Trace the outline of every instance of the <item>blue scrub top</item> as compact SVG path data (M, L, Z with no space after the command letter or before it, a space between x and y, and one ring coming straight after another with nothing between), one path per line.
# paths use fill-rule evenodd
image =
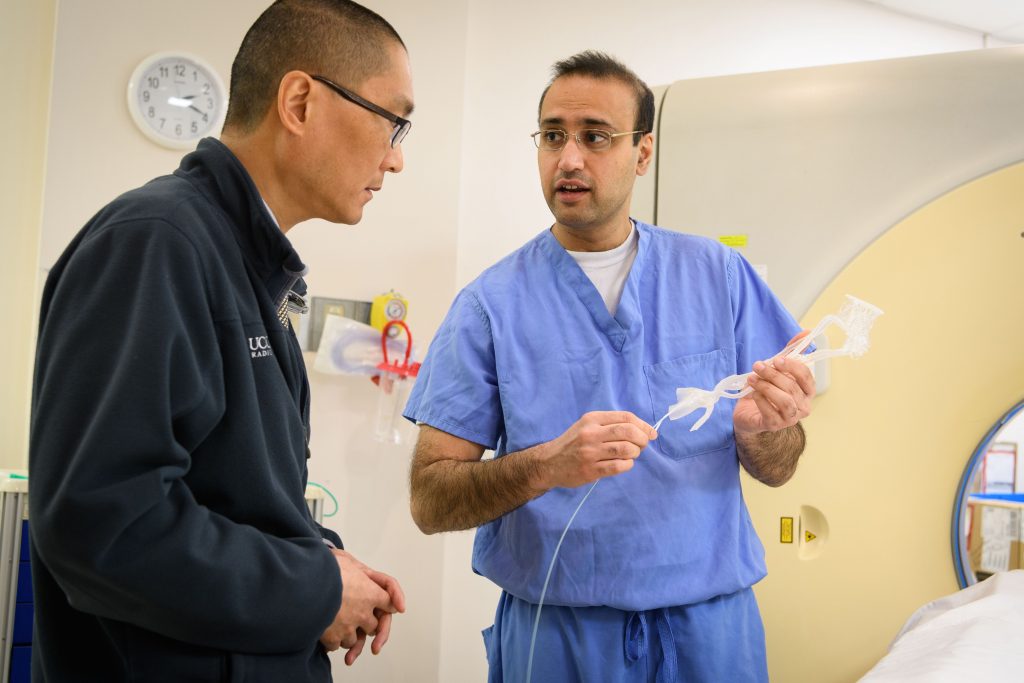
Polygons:
M493 450L498 458L556 438L589 410L627 410L653 425L675 401L677 386L711 388L725 376L750 371L754 362L777 354L800 328L740 254L710 239L678 233L638 222L638 252L614 318L586 275L548 229L482 274L460 292L432 342L403 415ZM629 472L600 481L565 537L545 602L569 606L609 606L629 611L690 604L749 587L765 575L764 554L742 499L732 421L733 401L721 400L701 430L688 432L701 412L664 424ZM586 488L556 488L478 529L474 545L473 568L516 597L536 603L557 541Z

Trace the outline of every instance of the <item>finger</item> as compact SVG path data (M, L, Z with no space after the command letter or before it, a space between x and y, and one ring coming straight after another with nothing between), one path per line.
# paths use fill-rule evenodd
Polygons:
M354 646L358 640L359 634L358 629L348 629L342 633L338 645L339 647L348 649Z
M626 472L632 469L635 461L631 459L621 459L617 460L605 460L595 464L593 468L593 471L597 478L601 478L618 475Z
M648 441L657 438L657 432L652 425L643 420L633 413L626 413L628 416L628 422L636 427L644 436Z
M809 399L814 397L816 393L816 386L814 376L809 366L802 361L792 359L778 358L774 366L780 371L792 377L796 382L802 394Z
M366 638L366 633L360 633L356 642L346 653L344 659L346 665L351 666L359 656L365 646Z
M651 438L650 434L653 428L647 428L631 423L618 423L604 426L603 426L599 434L599 438L603 443L620 442L628 442L642 449L647 446Z
M770 379L761 377L756 375L751 377L750 385L754 388L755 392L764 395L775 407L778 414L789 426L810 413L810 400L804 390L790 374L777 370L764 370L765 374L770 374ZM798 361L787 361L787 365L804 365Z
M375 570L369 569L367 573L369 577L388 593L392 608L387 610L391 612L404 612L406 607L404 593L398 581L393 577L387 574Z
M359 625L359 629L370 635L376 633L379 621L375 614L372 613L361 619Z
M636 459L641 453L643 448L629 441L610 441L603 444L599 452L601 456L601 460L628 460Z
M763 431L774 432L796 423L799 419L799 412L792 397L787 393L780 390L774 386L762 381L760 384L765 386L766 391L754 391L750 396L757 406L761 417L761 427Z
M779 369L768 363L759 361L754 364L754 373L750 377L751 381L750 384L757 390L770 391L770 387L773 386L788 394L794 394L800 390L799 386L791 375ZM758 380L762 380L759 384Z
M375 655L379 654L383 647L388 642L392 620L392 614L388 613L383 613L380 618L378 631L371 644L371 652Z
M598 411L587 414L593 416L599 425L628 424L634 425L650 439L655 437L657 433L650 424L642 420L633 413L628 411Z

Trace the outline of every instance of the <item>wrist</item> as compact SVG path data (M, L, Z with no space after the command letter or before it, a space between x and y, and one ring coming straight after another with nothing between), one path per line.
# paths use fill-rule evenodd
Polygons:
M551 446L549 441L526 450L521 453L524 459L525 477L527 492L531 499L541 495L553 487L550 479L551 473L550 462Z

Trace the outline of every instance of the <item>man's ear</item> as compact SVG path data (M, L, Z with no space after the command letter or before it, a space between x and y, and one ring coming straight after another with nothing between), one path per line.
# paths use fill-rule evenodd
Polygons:
M303 135L311 107L312 79L304 72L295 70L287 73L282 77L278 87L276 101L276 111L282 126L290 132L296 135Z
M639 153L637 163L636 172L638 176L642 176L646 174L648 170L653 157L653 152L654 137L652 133L648 133L644 135L639 144Z

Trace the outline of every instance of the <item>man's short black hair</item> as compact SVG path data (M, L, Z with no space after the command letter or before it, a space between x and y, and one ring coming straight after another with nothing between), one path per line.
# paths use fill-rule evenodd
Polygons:
M560 78L568 76L584 76L599 79L617 79L633 89L635 93L637 106L634 130L642 131L633 135L633 145L638 144L645 134L653 131L655 109L653 93L647 84L624 64L608 54L593 50L587 50L555 63L552 68L552 77L541 96L538 111L538 119L547 93L553 83Z
M351 0L277 0L261 14L244 37L231 68L229 103L225 126L244 133L252 131L262 120L275 98L282 77L291 70L299 70L324 76L354 90L367 78L390 67L388 51L389 43L393 41L405 47L399 35L387 21L374 12Z

